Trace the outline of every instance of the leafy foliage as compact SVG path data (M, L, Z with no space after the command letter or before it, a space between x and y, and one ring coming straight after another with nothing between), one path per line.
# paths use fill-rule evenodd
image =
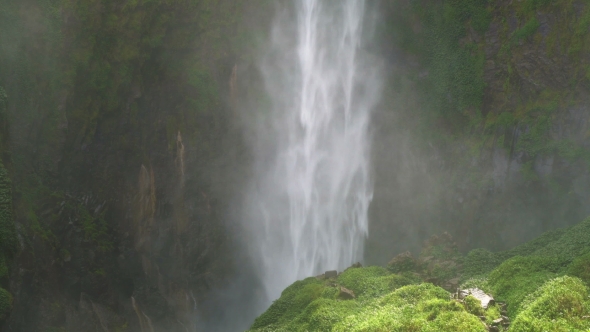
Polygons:
M584 330L590 328L590 322L582 317L590 314L590 301L588 295L588 289L579 279L566 276L548 281L533 293L526 297L522 304L522 311L514 321L510 331L524 332L549 331L565 331Z
M590 285L590 253L577 257L567 268L567 275L577 277L587 284L585 285Z
M490 273L488 283L490 288L497 299L508 303L509 316L513 317L517 314L520 308L520 304L528 294L533 292L546 281L556 276L560 266L554 258L531 256L528 257L516 256L501 264L500 266Z

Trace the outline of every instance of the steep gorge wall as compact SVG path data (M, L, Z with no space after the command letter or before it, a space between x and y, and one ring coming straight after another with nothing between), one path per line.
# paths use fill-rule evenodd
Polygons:
M371 233L368 245L368 260L383 262L389 258L380 252L404 251L408 247L416 249L430 234L447 230L453 234L462 248L486 247L492 249L507 249L547 230L576 223L590 213L589 179L590 151L590 111L588 102L590 51L590 6L584 1L550 1L536 0L514 1L454 1L384 1L384 23L381 29L384 43L381 49L387 56L390 70L390 82L385 90L383 104L376 115L377 131L375 145L376 184Z
M2 236L0 285L12 294L7 308L0 302L0 330L5 331L184 331L193 329L206 294L232 276L241 257L235 253L230 206L234 190L243 180L239 163L243 150L239 133L233 124L235 115L230 96L232 72L239 57L240 48L250 38L239 27L245 22L242 13L257 2L192 0L160 1L57 0L53 1L0 1L0 76L2 115L2 162L6 164L14 193L14 219L9 222L17 228L18 250L9 251Z

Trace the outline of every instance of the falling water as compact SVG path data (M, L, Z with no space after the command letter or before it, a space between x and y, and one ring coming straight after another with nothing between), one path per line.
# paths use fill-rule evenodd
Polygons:
M261 63L270 103L269 111L259 115L258 122L263 123L257 132L258 172L254 192L249 194L250 216L248 229L254 230L256 237L251 244L260 263L261 277L269 299L276 299L284 287L295 280L318 274L326 270L341 269L362 258L364 241L368 233L367 209L372 198L372 188L369 169L369 128L370 112L375 103L379 92L378 73L375 63L363 49L361 40L365 3L361 0L295 0L295 5L280 14L273 28L271 50Z

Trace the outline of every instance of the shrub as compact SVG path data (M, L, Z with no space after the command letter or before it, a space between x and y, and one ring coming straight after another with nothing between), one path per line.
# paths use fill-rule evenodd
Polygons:
M391 274L385 268L377 266L372 266L364 268L354 268L344 271L337 279L338 283L354 292L357 297L373 297L380 296L390 291L390 283L391 279L387 277Z
M518 313L520 304L528 294L533 292L546 281L556 276L559 266L555 258L550 257L528 256L529 257L516 256L504 262L489 274L488 284L496 299L507 302L509 315L512 319Z
M577 278L573 278L568 276L564 276L550 280L533 293L526 297L522 304L522 309L514 321L511 330L516 332L555 331L570 331L586 329L590 328L590 322L581 317L588 315L590 306L590 302L588 298L588 288Z
M254 322L252 329L265 327L274 323L280 323L289 321L293 319L306 308L306 306L314 300L320 297L324 288L323 283L314 277L311 277L303 280L297 281L288 287L282 292L281 297L272 304L267 311L258 317Z
M577 277L579 278L588 285L590 284L590 253L580 257L576 259L568 266L567 271L567 275Z

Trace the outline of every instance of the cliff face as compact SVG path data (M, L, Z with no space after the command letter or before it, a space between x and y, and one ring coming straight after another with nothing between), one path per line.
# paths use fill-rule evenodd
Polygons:
M8 308L0 309L2 331L139 331L192 329L205 294L232 274L234 256L227 219L233 186L242 181L234 161L239 160L240 142L230 120L235 116L230 101L230 82L242 33L238 30L245 8L240 1L30 1L0 1L0 101L2 120L2 160L10 175L0 174L3 188L12 177L14 213L9 226L16 225L17 236L11 235L17 251L4 242L7 232L0 231L2 242L0 285L12 294ZM13 212L2 200L0 217L5 218L4 209Z
M583 1L460 1L440 2L406 1L387 1L381 33L385 41L382 49L390 61L390 81L384 93L383 105L376 115L377 137L375 142L376 190L373 208L373 225L367 251L370 260L382 262L389 259L378 252L402 251L410 245L415 250L433 229L447 230L455 235L463 249L481 246L497 249L506 249L549 229L577 222L588 214L590 143L588 133L590 112L588 108L590 27L590 7Z

